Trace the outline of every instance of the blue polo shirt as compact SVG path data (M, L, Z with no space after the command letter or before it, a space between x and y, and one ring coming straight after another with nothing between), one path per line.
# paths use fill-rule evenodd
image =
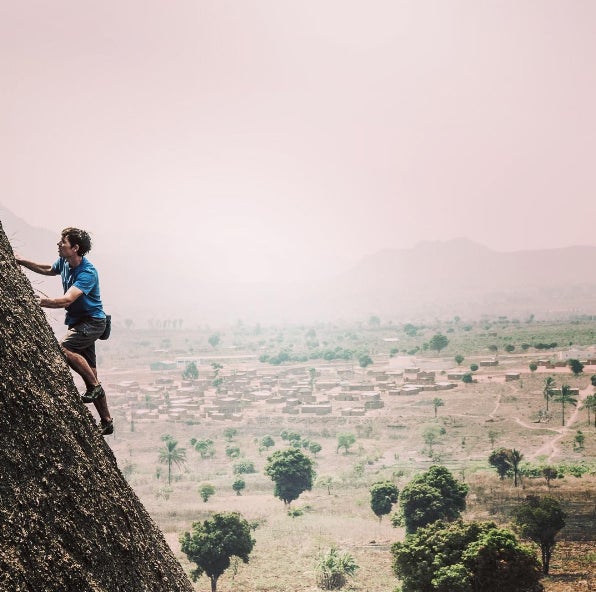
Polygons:
M101 303L98 273L93 265L83 256L81 263L76 268L71 268L66 259L60 257L52 266L52 270L61 276L64 293L73 285L83 292L75 301L66 308L66 313L65 324L69 325L73 325L87 317L102 319L106 317Z

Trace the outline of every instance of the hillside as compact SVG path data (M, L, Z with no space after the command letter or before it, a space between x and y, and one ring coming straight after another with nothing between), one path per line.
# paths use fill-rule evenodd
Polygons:
M365 310L386 316L398 314L404 319L407 315L429 318L445 317L464 314L478 318L484 314L493 315L526 316L533 313L545 318L569 315L578 312L590 314L594 312L594 299L596 295L596 281L585 272L596 264L596 248L584 246L531 251L499 252L465 239L456 239L448 241L424 242L411 249L390 249L367 256L361 262L329 284L329 294L342 294L346 315Z
M100 435L91 415L80 401L70 373L42 310L35 304L30 284L15 262L7 237L0 224L0 461L2 474L0 494L0 590L7 592L84 592L189 591L193 589L160 532L120 472L111 450Z

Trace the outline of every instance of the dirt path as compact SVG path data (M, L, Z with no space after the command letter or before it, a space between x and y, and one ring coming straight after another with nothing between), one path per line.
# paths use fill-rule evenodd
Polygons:
M555 457L561 455L561 448L559 444L562 439L568 435L578 418L582 404L586 397L593 393L593 387L590 383L585 389L580 390L577 405L573 407L573 411L570 416L566 419L566 425L558 428L545 428L545 426L538 426L534 427L523 422L516 417L515 419L518 424L530 429L547 429L555 431L556 435L552 439L548 441L532 454L529 460L533 460L542 455L548 455L547 462L551 463Z

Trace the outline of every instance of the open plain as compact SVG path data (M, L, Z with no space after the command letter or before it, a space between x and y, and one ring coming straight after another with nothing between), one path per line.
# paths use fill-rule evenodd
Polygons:
M255 525L256 544L249 563L234 565L218 581L218 591L304 592L317 590L315 567L319 554L333 546L352 554L360 568L345 589L371 592L392 591L399 585L391 567L390 545L404 536L403 529L392 527L389 515L380 520L371 511L369 488L376 481L391 480L401 489L414 474L441 463L471 487L464 519L489 519L505 525L510 523L509 511L529 493L549 494L559 498L569 516L551 563L551 575L543 580L546 591L594 590L596 513L596 427L581 404L594 390L590 378L596 373L595 320L584 319L561 322L516 321L501 317L467 324L458 319L419 326L377 322L376 318L359 324L270 327L236 325L215 330L207 327L182 328L182 322L137 329L131 320L117 322L111 341L101 345L100 372L116 422L115 436L107 438L120 467L187 571L194 569L180 550L179 535L214 512L237 511ZM299 433L301 445L320 444L320 451L313 454L317 476L314 487L291 504L291 513L273 494L273 484L262 472L271 451L288 446L288 433ZM501 446L521 451L526 475L515 489L510 479L500 481L488 462L490 451ZM546 377L553 376L559 389L564 383L576 390L577 405L562 406L550 399L548 413L543 392ZM167 466L158 461L165 435L172 437L184 451L184 460L171 466L171 484ZM531 476L531 468L561 466L564 477L550 482ZM203 457L190 442L213 440L213 456ZM575 377L565 362L570 357L584 361L584 371ZM434 334L446 335L449 344L437 351L428 346ZM347 449L338 449L338 434L353 434L355 442ZM204 503L198 489L208 482L216 492ZM208 580L204 576L195 583L196 590L208 590ZM238 495L231 486L240 477L246 486ZM194 363L199 377L182 375ZM254 472L238 473L238 465L252 465ZM275 445L266 448L261 440L270 435ZM460 375L470 373L473 381L465 384ZM371 361L359 363L365 353ZM544 350L540 344L557 344Z

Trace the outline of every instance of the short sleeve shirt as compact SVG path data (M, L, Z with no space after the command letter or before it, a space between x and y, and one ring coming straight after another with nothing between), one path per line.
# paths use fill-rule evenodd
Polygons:
M81 262L76 268L71 268L66 259L60 257L52 266L52 270L61 276L64 293L72 286L74 286L83 292L75 301L66 308L66 313L65 324L70 326L75 324L86 318L98 318L102 319L106 317L103 308L100 295L99 280L97 271L93 265L84 256Z

